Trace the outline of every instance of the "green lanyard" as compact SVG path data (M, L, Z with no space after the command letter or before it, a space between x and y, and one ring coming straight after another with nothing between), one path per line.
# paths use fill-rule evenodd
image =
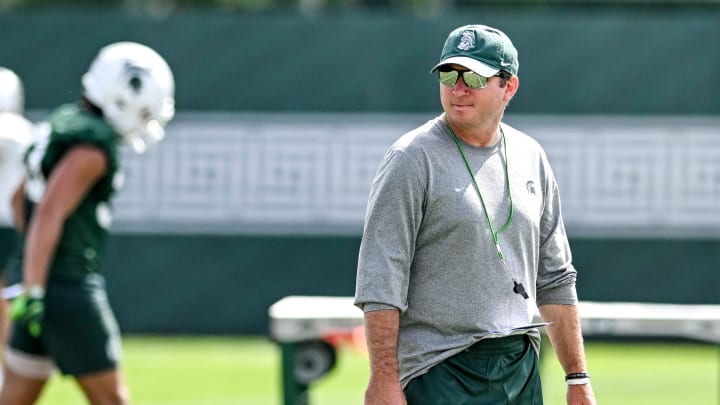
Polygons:
M510 270L502 252L499 242L499 234L508 228L511 222L513 214L513 204L509 181L507 145L503 129L499 126L505 159L504 169L505 173L506 187L508 191L509 209L509 215L504 225L495 231L480 189L475 179L474 173L470 164L465 154L459 139L450 125L447 122L446 125L449 130L466 166L475 189L480 199L493 241L497 250L499 259L502 263L504 268L514 283L513 291L528 300L529 297L522 284L514 276Z

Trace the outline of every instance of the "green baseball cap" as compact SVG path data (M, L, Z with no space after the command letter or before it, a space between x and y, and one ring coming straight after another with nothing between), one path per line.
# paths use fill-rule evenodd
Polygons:
M439 63L432 68L431 72L435 72L440 66L447 64L457 64L465 67L482 76L491 77L495 75L501 70L517 75L519 67L517 51L508 36L498 29L483 25L467 25L455 29L449 34L442 51Z

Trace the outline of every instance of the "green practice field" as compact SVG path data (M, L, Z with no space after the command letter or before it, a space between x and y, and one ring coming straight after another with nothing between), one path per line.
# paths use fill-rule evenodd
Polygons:
M126 376L136 405L281 405L281 376L279 347L265 338L126 336L124 342ZM589 342L586 347L594 388L600 405L707 405L720 404L720 351L717 346L683 343L643 343ZM337 367L311 387L311 405L333 405L362 404L364 387L368 377L367 357L348 347L340 349ZM562 372L551 352L545 352L542 360L546 405L564 404L565 385ZM85 402L72 380L55 377L44 392L40 405L77 405Z

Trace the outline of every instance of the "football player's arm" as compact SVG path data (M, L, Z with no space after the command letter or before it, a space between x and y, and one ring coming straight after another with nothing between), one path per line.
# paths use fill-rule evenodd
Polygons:
M17 232L22 234L25 230L24 211L24 193L25 181L21 181L13 194L11 199L11 203L13 219L13 223L15 228Z
M44 289L47 277L48 268L62 234L63 226L66 219L77 207L92 187L106 171L108 165L107 154L97 147L83 145L75 147L68 151L52 172L48 181L45 194L35 209L27 230L25 251L23 260L24 266L23 270L24 284L26 291L37 285Z

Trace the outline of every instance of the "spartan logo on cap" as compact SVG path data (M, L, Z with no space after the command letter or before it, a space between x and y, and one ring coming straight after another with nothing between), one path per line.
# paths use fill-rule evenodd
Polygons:
M460 41L458 45L457 44L457 49L462 51L466 51L475 48L474 34L473 31L464 31L461 35Z

